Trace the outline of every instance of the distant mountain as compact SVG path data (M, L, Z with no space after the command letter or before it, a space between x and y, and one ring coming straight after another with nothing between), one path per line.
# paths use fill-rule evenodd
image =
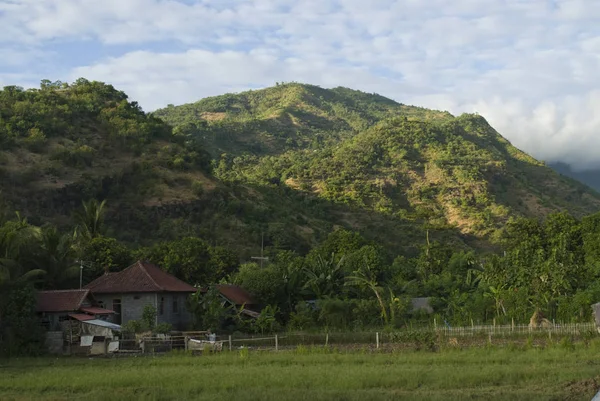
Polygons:
M191 104L170 106L148 115L113 86L81 79L71 85L45 82L39 91L8 87L0 92L0 200L7 210L19 210L35 223L48 221L68 226L72 211L86 198L108 199L110 225L114 235L135 245L192 234L238 250L242 258L257 254L263 232L266 246L303 252L337 226L356 230L394 253L413 253L428 236L463 247L490 248L495 234L509 217L519 215L540 217L557 210L566 210L579 217L600 210L600 195L572 179L564 177L511 145L479 115L453 116L449 113L405 105L378 95L342 88L327 89L290 82L266 89L207 98Z
M559 173L565 176L572 178L585 184L597 191L600 192L600 170L573 171L570 165L565 163L557 162L555 163L550 163L549 166Z

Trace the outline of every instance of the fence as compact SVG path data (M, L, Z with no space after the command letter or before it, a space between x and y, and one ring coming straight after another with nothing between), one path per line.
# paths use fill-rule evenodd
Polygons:
M179 349L194 352L231 351L244 348L259 350L270 350L291 349L301 346L323 347L332 346L352 349L353 347L378 349L382 348L391 349L410 347L431 347L435 344L454 344L475 345L498 343L508 343L512 341L524 341L525 338L534 337L538 339L557 339L562 336L569 336L590 338L599 335L595 323L577 323L575 324L553 324L546 327L531 327L527 325L474 325L463 327L427 327L404 329L394 331L344 332L322 332L318 333L300 332L281 333L270 335L211 335L207 332L184 332L155 336L144 336L134 339L123 338L119 340L118 354L144 353L163 353Z

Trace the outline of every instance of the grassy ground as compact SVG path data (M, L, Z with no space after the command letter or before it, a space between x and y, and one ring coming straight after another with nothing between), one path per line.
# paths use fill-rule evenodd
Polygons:
M474 399L501 400L590 400L600 384L600 346L593 344L588 347L555 346L544 349L491 349L447 350L440 352L363 353L359 352L348 353L316 351L308 349L274 352L227 352L217 355L192 356L180 354L157 357L104 358L51 358L0 360L0 400L134 400L138 399L167 400L199 399L204 400L384 400L412 399L422 400Z

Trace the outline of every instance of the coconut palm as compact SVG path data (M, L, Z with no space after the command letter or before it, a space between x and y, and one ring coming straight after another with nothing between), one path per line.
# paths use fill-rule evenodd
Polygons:
M29 225L26 219L17 214L17 219L4 223L0 228L0 286L5 286L31 280L39 277L46 272L42 269L28 269L28 260L35 251L35 246L37 246L41 235L41 230L37 227Z
M105 210L106 200L99 202L95 199L90 200L82 203L82 209L76 211L74 216L77 223L77 233L87 239L92 239L104 233L104 220L106 209Z
M76 252L75 252L73 235L65 234L61 234L56 227L52 226L43 229L40 238L40 249L38 255L36 255L34 263L39 269L46 271L45 282L45 288L58 289L64 286L71 279L77 277L79 271L79 267L75 262Z

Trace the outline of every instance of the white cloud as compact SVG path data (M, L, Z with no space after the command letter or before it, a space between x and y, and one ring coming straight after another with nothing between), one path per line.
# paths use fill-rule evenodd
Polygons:
M401 102L446 109L454 113L478 111L516 145L542 159L572 162L579 167L600 166L600 158L594 154L600 143L600 119L594 116L599 104L600 85L595 77L600 65L600 34L596 27L600 14L600 3L583 0L507 0L503 1L457 0L397 0L304 0L205 0L201 1L149 0L10 0L0 3L0 57L18 46L34 51L59 43L80 42L103 43L104 54L91 63L56 72L56 77L41 69L40 78L73 79L81 76L110 82L128 93L147 109L196 100L205 96L270 85L277 81L300 81L329 87L340 85L383 94ZM0 80L7 82L7 63L0 61ZM12 55L13 67L31 62ZM160 42L161 51L151 51Z

